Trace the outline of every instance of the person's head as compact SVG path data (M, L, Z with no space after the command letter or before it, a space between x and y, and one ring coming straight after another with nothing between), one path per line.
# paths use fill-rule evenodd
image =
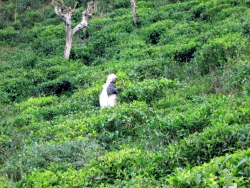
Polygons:
M115 84L117 80L117 76L114 74L110 74L108 77L106 82L109 83L113 82L111 83Z

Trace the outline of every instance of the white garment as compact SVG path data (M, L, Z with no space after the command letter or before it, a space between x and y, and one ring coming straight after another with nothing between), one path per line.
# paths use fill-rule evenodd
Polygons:
M104 108L110 106L114 106L116 104L117 96L116 94L111 94L113 95L108 96L107 92L107 88L108 84L104 84L103 87L103 89L99 97L99 101L101 108Z
M108 96L107 92L107 88L110 83L117 79L117 76L114 74L110 74L107 79L105 84L103 85L103 89L99 97L99 101L101 108L104 108L110 106L114 106L116 103L116 94L111 94L113 95Z
M117 95L115 94L111 94L113 95L108 96L108 106L114 106L116 103Z
M101 108L104 108L108 106L108 99L107 88L108 84L104 84L103 87L103 89L99 97L99 101Z

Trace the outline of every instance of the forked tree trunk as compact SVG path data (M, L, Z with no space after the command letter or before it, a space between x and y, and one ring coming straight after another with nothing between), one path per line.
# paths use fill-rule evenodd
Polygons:
M52 0L51 4L56 14L65 22L66 42L64 53L64 57L67 58L69 58L71 49L72 48L73 38L74 34L79 30L85 27L87 27L88 23L88 19L91 18L94 13L94 9L95 1L97 4L97 0L93 0L88 3L88 5L87 10L83 11L82 14L82 21L76 26L72 29L71 26L72 25L71 21L71 17L75 9L75 6L73 9L70 7L66 7L64 4L63 0Z

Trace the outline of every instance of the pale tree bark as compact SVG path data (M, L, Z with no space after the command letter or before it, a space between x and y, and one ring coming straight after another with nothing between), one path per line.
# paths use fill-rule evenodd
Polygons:
M15 5L15 24L17 21L17 9L18 1L16 0Z
M130 0L132 9L133 11L133 21L135 26L137 26L137 19L139 16L137 12L136 0Z
M93 0L88 3L88 6L86 11L85 9L82 13L82 18L81 22L72 29L72 25L71 18L73 13L75 9L75 7L73 8L65 6L63 0L52 0L51 4L56 14L63 20L65 24L66 40L66 44L65 48L64 55L65 58L69 58L73 42L73 37L76 32L81 29L88 26L88 19L91 18L94 13L94 9L95 1L97 4L97 0Z
M98 1L97 0L93 0L94 2L94 11L96 14L97 10L97 5Z
M90 17L94 16L92 15L97 12L97 0L93 0L87 3L87 8L88 16Z

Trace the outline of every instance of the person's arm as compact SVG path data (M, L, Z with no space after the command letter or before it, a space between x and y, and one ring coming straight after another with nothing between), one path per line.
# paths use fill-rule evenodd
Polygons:
M110 83L107 88L107 94L110 95L114 94L118 94L118 89L114 87L115 86L111 83Z

